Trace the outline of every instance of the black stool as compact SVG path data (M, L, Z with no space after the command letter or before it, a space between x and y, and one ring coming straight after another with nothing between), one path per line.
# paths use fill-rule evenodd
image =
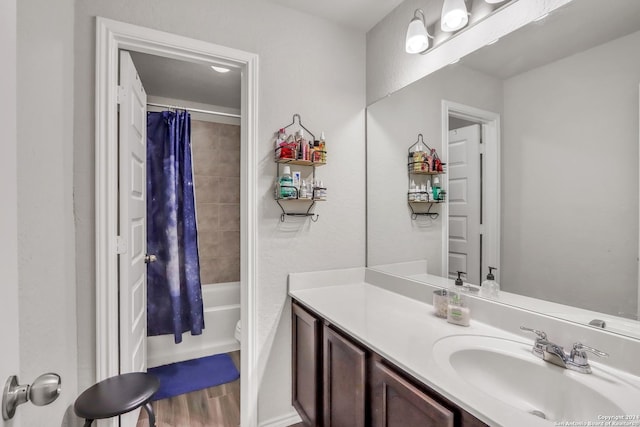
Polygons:
M75 401L74 410L77 416L85 419L84 427L90 427L94 420L115 417L129 412L142 406L148 413L150 427L155 427L155 417L150 400L160 386L159 380L150 374L139 372L115 376L104 380L92 386L83 392Z

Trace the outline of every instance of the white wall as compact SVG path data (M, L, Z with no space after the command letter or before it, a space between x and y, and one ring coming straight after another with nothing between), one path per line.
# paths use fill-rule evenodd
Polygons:
M415 9L420 8L426 11L428 20L439 14L438 3L427 0L406 0L367 33L367 106L380 99L422 78L494 40L519 28L534 19L567 3L572 0L527 0L517 1L471 28L460 33L444 44L436 47L424 55L411 55L406 53L404 49L406 31Z
M451 101L498 113L502 113L502 81L460 65L453 65L439 71L368 107L367 111L368 211L368 243L367 264L371 266L426 259L429 273L438 275L442 273L442 237L443 215L434 221L422 216L413 221L407 201L408 182L407 169L408 146L416 142L418 133L424 134L425 142L443 157L442 140L442 100ZM431 211L442 212L443 206L435 205Z
M504 141L502 153L502 288L508 291L616 315L620 312L636 314L637 295L638 211L638 88L640 81L640 58L637 54L640 32L632 34L509 79L504 84Z
M74 179L75 209L77 218L78 338L79 344L80 386L92 383L95 357L94 282L94 70L95 16L101 16L199 39L259 54L259 173L258 298L260 362L265 371L260 388L259 420L264 421L290 413L290 334L286 276L291 271L307 271L364 265L365 239L364 163L365 35L326 21L259 0L192 0L180 2L164 0L117 1L90 0L76 2L75 15ZM329 201L318 204L319 221L289 219L280 224L278 207L272 197L276 168L272 160L272 133L291 121L293 113L301 113L305 126L317 132L326 131L329 163L317 172L329 190Z
M73 88L74 78L73 45L73 1L22 0L17 3L18 9L17 45L18 221L18 239L21 381L28 384L44 372L56 372L62 376L62 395L52 405L40 408L33 405L24 405L20 409L24 426L57 426L62 424L64 413L77 396L75 265L75 249L73 203ZM93 280L82 282L79 286L92 286Z

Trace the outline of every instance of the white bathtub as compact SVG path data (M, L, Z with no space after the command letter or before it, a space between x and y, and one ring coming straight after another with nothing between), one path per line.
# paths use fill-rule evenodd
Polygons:
M175 345L173 335L167 335L147 337L147 361L148 367L153 367L180 361L239 350L241 346L234 337L236 323L240 318L240 282L206 285L202 286L205 327L201 336L193 336L188 333L183 334L183 342Z

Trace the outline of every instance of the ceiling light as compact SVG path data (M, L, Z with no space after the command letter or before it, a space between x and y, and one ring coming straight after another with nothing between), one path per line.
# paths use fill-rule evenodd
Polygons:
M496 43L501 39L498 38L494 40L489 42L490 43L485 44L488 46L492 45Z
M417 9L414 13L414 17L411 21L407 29L405 47L406 52L412 54L421 53L427 50L429 46L428 38L431 37L426 30L425 18L424 13L421 9Z
M505 0L485 0L485 2L491 4L495 4L503 2Z
M215 66L211 66L212 69L220 73L226 73L230 71L230 69L223 67Z
M456 31L466 26L469 20L466 5L464 0L445 0L443 5L441 17L441 29L446 32L451 32Z

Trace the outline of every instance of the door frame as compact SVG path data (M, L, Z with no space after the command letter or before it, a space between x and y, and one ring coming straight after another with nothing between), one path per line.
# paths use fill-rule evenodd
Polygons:
M451 101L442 100L442 120L443 162L448 163L449 116L453 116L458 118L481 123L481 136L485 149L485 164L483 170L485 188L495 188L497 191L483 191L483 224L482 231L486 245L483 244L484 254L487 264L498 268L497 276L500 272L500 205L501 201L500 172L500 159L501 129L500 114L480 109ZM443 206L442 247L442 271L444 276L448 276L449 230L448 218L449 208L449 198ZM446 190L449 188L448 175L445 174Z
M242 328L241 349L241 426L255 427L257 422L258 377L257 330L257 199L258 71L258 55L178 35L103 18L97 16L96 21L95 187L96 191L96 360L96 380L99 381L119 373L118 298L118 261L117 248L118 202L118 147L117 108L119 50L123 49L209 65L219 65L242 70L241 93L241 321ZM103 425L117 426L116 419Z

